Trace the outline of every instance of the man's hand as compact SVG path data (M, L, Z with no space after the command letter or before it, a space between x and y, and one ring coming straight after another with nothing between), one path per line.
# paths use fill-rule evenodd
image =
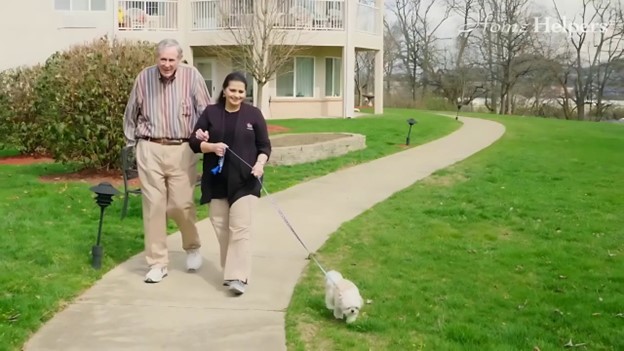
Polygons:
M207 142L209 139L209 135L208 131L203 131L202 129L198 129L195 134L195 136L198 140Z

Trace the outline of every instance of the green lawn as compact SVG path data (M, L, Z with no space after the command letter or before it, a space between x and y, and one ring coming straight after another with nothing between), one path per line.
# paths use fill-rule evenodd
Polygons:
M102 271L94 271L90 266L90 250L96 239L99 211L85 182L53 184L40 182L38 177L45 174L66 172L72 167L55 164L39 164L27 166L0 165L0 212L2 217L0 228L0 349L17 350L41 324L112 268L143 249L140 197L131 198L129 215L124 221L120 221L121 198L117 198L107 210L102 241L105 253ZM367 136L367 148L341 157L311 164L277 168L267 167L266 184L269 191L276 192L309 178L323 175L335 170L403 150L399 144L404 143L407 130L406 117L417 117L420 123L412 132L412 144L417 145L446 135L461 125L453 120L422 111L416 115L406 110L395 110L383 116L352 119L270 121L270 123L290 127L292 132L339 131L362 133ZM199 210L201 219L207 215L206 205ZM6 151L0 151L0 156L11 154ZM176 228L170 223L170 233Z
M572 122L537 118L488 117L506 125L506 134L493 146L398 193L341 227L320 250L318 257L327 269L336 269L358 284L365 300L370 300L357 323L349 325L336 321L324 305L322 275L316 266L310 264L297 287L287 314L287 337L289 350L439 350L450 351L561 350L571 343L578 350L624 350L624 126L605 123Z

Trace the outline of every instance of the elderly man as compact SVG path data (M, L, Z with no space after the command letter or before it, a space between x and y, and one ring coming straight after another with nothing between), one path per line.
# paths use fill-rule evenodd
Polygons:
M136 155L139 177L141 184L146 261L150 268L145 277L145 282L152 283L160 282L168 273L167 267L169 263L166 226L168 216L174 220L182 234L182 245L187 254L187 269L191 271L199 269L202 263L202 258L199 252L200 241L196 225L196 211L194 201L194 189L197 179L197 157L188 145L188 140L198 118L211 100L208 90L203 78L197 69L191 66L180 64L182 57L182 48L176 40L164 39L157 46L157 64L143 69L136 78L126 109L124 119L124 133L127 145L136 147Z

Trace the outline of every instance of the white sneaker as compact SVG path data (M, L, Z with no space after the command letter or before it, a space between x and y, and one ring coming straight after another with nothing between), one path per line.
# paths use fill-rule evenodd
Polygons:
M149 283L157 283L161 281L162 281L162 279L168 275L168 272L167 267L155 267L150 269L150 271L146 274L144 282Z
M245 285L247 285L239 280L234 280L230 282L229 283L229 290L233 292L234 294L238 295L242 295L245 291Z
M201 267L202 263L202 259L203 260L201 255L197 249L187 250L187 258L186 263L188 272L189 271L193 271L197 270Z

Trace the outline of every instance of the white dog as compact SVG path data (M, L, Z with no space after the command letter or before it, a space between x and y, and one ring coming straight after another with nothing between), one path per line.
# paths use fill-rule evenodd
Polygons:
M325 297L326 307L334 312L334 318L341 319L346 316L346 322L351 323L355 321L363 304L363 300L356 285L352 282L350 280L344 279L340 273L336 271L329 271L326 276L326 293Z

